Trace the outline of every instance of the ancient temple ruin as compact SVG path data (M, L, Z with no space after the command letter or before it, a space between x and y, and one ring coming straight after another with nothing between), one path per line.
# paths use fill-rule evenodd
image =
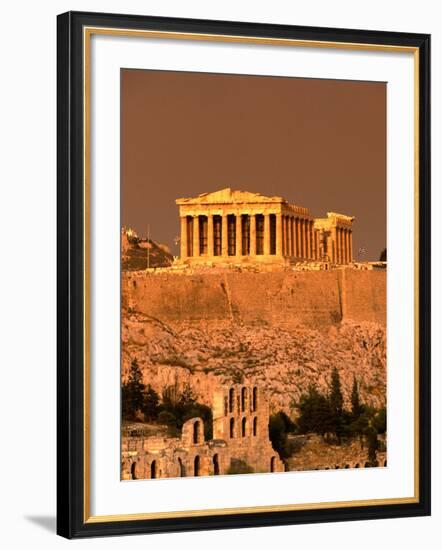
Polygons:
M268 197L260 194L226 188L215 192L202 194L194 198L182 198L175 200L178 206L181 223L181 261L190 264L209 262L259 262L294 263L301 261L310 262L327 262L338 265L345 265L353 262L352 249L352 225L355 217L328 211L326 218L314 218L307 208L288 203L283 197Z
M204 424L202 418L192 418L184 423L181 438L161 437L136 438L122 437L122 480L217 475L227 474L239 462L246 464L256 473L284 471L284 464L270 442L268 426L269 420L269 402L267 396L256 386L234 385L227 387L221 387L215 392L213 400L213 439L206 441L204 435Z

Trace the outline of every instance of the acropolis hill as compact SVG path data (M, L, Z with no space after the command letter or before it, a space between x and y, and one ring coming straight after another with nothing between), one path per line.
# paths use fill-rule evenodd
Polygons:
M314 219L306 208L291 205L279 197L267 197L228 189L190 199L177 199L181 220L181 256L167 268L122 270L122 362L124 379L132 359L137 358L146 384L151 384L160 394L166 386L189 384L200 400L210 406L213 393L219 384L243 383L258 384L269 392L270 411L282 409L291 414L290 404L313 383L326 389L333 366L340 372L345 399L349 398L354 375L360 382L361 395L365 402L378 406L385 404L386 391L386 269L376 269L353 262L352 249L353 217L330 213L323 219Z

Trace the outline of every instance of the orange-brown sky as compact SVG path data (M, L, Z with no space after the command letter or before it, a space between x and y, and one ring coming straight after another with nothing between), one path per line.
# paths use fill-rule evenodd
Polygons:
M354 231L354 257L362 247L366 250L363 259L375 260L386 245L386 84L382 83L159 71L123 69L121 76L121 224L135 229L140 236L145 236L149 225L151 239L169 245L173 253L179 255L178 247L173 242L179 231L179 219L175 199L228 187L284 197L290 202L309 208L313 216L322 217L328 210L356 216Z

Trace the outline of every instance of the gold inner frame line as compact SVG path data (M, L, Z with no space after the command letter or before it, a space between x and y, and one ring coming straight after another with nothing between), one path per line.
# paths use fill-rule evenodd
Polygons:
M84 425L84 522L89 523L211 516L220 515L289 511L312 510L361 506L374 506L394 504L406 504L419 502L419 236L418 232L419 220L419 51L417 47L308 40L286 39L263 37L248 37L232 35L124 29L102 27L83 27L83 57L84 129L83 138L84 198L83 202L84 216L84 271L83 275L84 291L84 407L83 413ZM90 54L91 38L93 34L116 36L238 43L295 47L325 48L396 53L412 53L414 65L414 267L414 445L414 495L410 497L345 501L225 508L95 516L91 516L90 505L90 322L90 146L90 93L91 65Z

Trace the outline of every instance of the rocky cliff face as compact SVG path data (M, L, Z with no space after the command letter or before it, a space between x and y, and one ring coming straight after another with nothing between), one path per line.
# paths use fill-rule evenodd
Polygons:
M219 384L234 382L244 382L261 385L269 394L271 411L283 410L289 414L294 414L290 406L313 383L323 390L327 390L333 366L339 370L344 395L348 403L354 376L359 381L362 401L378 407L385 404L386 394L386 330L384 325L371 322L356 322L348 320L321 331L306 327L281 328L264 321L249 323L221 321L209 324L190 322L163 322L154 317L132 310L122 309L122 372L125 380L131 360L136 358L143 373L144 381L161 394L166 386L177 386L178 391L188 383L202 402L210 406L214 388Z

